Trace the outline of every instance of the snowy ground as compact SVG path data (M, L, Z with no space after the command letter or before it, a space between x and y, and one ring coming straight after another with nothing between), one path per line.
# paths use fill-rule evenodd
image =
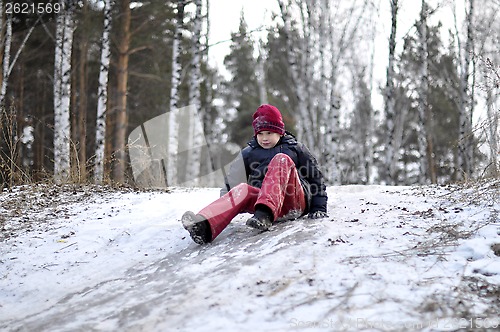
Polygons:
M500 307L500 181L491 181L464 187L412 187L346 186L329 188L329 218L315 221L304 219L278 224L268 232L262 233L244 226L247 215L240 215L212 244L201 246L194 244L180 223L181 214L188 209L196 212L218 196L218 189L174 189L170 192L121 190L96 187L22 187L0 194L0 330L15 331L362 331L395 331L498 330Z

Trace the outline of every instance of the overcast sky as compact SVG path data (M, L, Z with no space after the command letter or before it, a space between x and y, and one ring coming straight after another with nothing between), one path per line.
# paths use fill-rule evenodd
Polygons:
M210 38L211 44L218 43L222 41L228 41L213 46L209 52L211 61L214 66L216 63L220 70L224 69L222 64L224 56L229 53L230 42L229 41L232 33L237 31L239 26L240 14L243 9L246 22L250 31L255 30L271 22L271 11L278 12L279 8L276 0L210 0ZM265 37L266 33L265 31L253 34L255 41L261 36Z

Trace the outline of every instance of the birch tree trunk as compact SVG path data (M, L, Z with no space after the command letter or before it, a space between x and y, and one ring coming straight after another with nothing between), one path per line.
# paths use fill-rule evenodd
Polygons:
M490 155L491 175L495 177L499 177L500 173L500 168L498 156L500 155L499 145L498 138L498 133L500 112L494 110L493 101L492 90L494 89L493 87L487 91L487 101L486 99L487 115L490 122L488 126L489 127Z
M127 99L129 51L131 35L130 28L131 15L130 0L122 0L121 7L121 36L118 45L119 57L118 55L117 78L117 95L115 134L114 136L115 142L114 150L115 156L115 162L113 172L114 180L120 183L125 183L126 151L126 137L128 121L127 112Z
M3 0L0 0L0 55L0 59L4 60L4 54L2 45L4 40L2 37L3 28L3 19L4 15L3 4ZM5 111L4 105L5 95L0 94L0 127L3 132L4 117ZM3 186L6 181L3 172L0 172L0 190L3 190ZM2 132L0 135L0 150L3 147L4 133ZM3 85L4 78L3 77L3 69L0 75L0 86Z
M61 12L57 15L56 30L56 40L54 74L54 179L56 183L62 183L69 180L70 174L70 100L71 78L71 66L72 46L74 27L73 13L71 8L66 8L66 10ZM61 6L63 5L63 0L60 0Z
M210 187L219 186L220 182L215 171L217 168L213 156L214 151L212 147L214 142L216 142L216 136L214 128L211 121L212 117L213 94L212 83L213 82L211 77L207 76L204 82L206 94L204 100L203 125L204 133L207 144L206 152L204 155L204 163L205 167L204 172L210 174L210 177L206 181L205 185ZM205 45L203 54L204 58L204 62L208 67L209 60L210 14L210 0L205 0L205 28L206 34L204 43ZM218 166L223 167L223 164Z
M97 109L96 132L96 144L95 161L94 178L96 183L102 183L104 180L104 163L105 157L104 152L106 132L106 120L107 100L108 96L107 92L109 75L109 67L111 55L110 48L110 40L111 24L112 20L111 15L111 0L104 0L104 21L102 37L102 41L101 62L100 66L99 79Z
M420 59L420 76L421 80L418 85L419 99L418 106L417 105L419 121L417 129L417 134L419 153L419 183L424 184L427 177L427 163L426 161L428 157L426 151L427 139L426 116L428 105L428 75L427 46L426 5L425 0L422 0L419 27L419 35L420 43L419 47Z
M389 41L389 60L387 70L386 86L384 93L384 106L387 130L385 159L386 171L386 183L393 185L396 181L396 153L394 145L395 133L395 89L394 85L395 69L395 51L397 26L398 0L390 0L391 12L391 31Z
M206 127L207 122L204 120L208 119L209 114L211 110L212 102L212 94L211 81L208 77L204 80L205 86L204 85L206 92L204 102L203 123L206 136L211 136L209 131ZM204 47L203 51L204 63L208 65L209 60L210 28L210 0L205 0L205 33L206 33L204 41Z
M190 144L188 152L187 173L190 179L189 183L194 186L198 186L201 166L201 150L203 143L203 136L201 100L200 88L201 74L200 58L201 52L201 33L203 21L202 14L202 0L195 0L194 3L196 7L195 16L193 24L193 41L192 48L191 71L189 90L189 106L193 111L190 117L190 136L192 140L192 144Z
M2 80L0 90L0 106L9 106L5 103L5 99L7 90L8 80L9 75L10 59L11 55L10 54L12 39L12 14L7 14L5 38L2 39L3 43L3 61L2 76ZM3 9L0 13L3 19ZM0 26L0 31L3 31L1 24Z
M12 60L11 59L12 33L12 20L13 22L12 14L7 14L7 20L5 26L5 36L0 37L0 44L4 47L0 47L3 51L2 55L3 61L3 67L1 67L0 82L0 105L3 105L5 100L8 84L8 80L16 62L24 48L36 25L36 24L40 19L30 28L28 32L25 36L16 53ZM0 27L4 26L3 25L3 6L0 0ZM2 31L4 29L0 29Z
M308 82L303 86L306 100L305 117L303 120L306 127L305 129L306 141L309 147L317 154L319 152L315 149L317 146L317 138L319 133L317 130L317 110L314 104L314 90L315 86L314 81L314 77L315 53L314 47L315 45L316 37L314 33L314 19L312 16L311 7L315 5L311 3L311 0L306 0L298 2L300 13L303 38L300 44L302 45L301 68L302 74L300 80L303 82Z
M319 37L320 39L319 43L324 46L319 48L319 62L320 81L324 83L318 87L321 91L318 100L318 108L321 112L318 119L319 122L318 127L318 144L317 146L319 151L325 151L325 141L322 136L326 129L325 114L328 114L329 106L329 94L331 90L329 87L329 81L327 75L327 60L328 62L327 54L332 55L329 40L332 38L329 35L330 23L329 4L329 0L322 0L320 4L323 9L319 15ZM320 162L323 163L323 153L320 156Z
M472 165L473 161L472 150L472 116L471 111L472 109L470 92L469 88L470 68L471 55L473 42L473 26L474 0L468 0L469 7L466 13L466 20L467 32L465 48L463 51L463 57L461 69L460 86L459 122L459 165L460 171L458 175L458 179L469 179L472 175Z
M338 151L338 146L330 143L335 141L334 131L336 126L334 122L336 117L335 101L335 88L336 80L333 75L334 71L333 65L335 61L334 50L335 46L334 37L335 32L333 26L333 20L329 0L323 0L324 11L320 18L320 28L319 26L321 45L325 46L320 48L320 65L323 84L320 84L324 90L320 99L320 117L322 125L319 134L324 133L324 137L319 144L321 150L320 159L321 163L327 171L326 176L328 183L334 184L338 184L340 180L337 155ZM328 52L326 55L325 50Z
M332 17L333 13L329 13L328 23L329 37L328 43L331 54L330 58L329 79L327 85L330 89L329 94L329 104L327 108L324 112L326 112L326 133L324 137L325 141L324 144L325 150L324 152L325 166L329 173L327 177L330 184L341 185L341 178L339 158L338 154L339 150L340 116L340 101L336 94L339 61L342 51L339 47L343 47L343 39L347 29L344 28L339 40L336 35L335 22Z
M179 125L179 118L178 114L179 110L179 89L181 81L181 75L182 69L181 60L182 44L181 46L183 29L184 9L185 4L183 0L177 0L177 8L174 38L172 48L172 70L170 98L169 122L168 155L166 175L167 173L167 185L171 186L175 184L177 180L178 149Z
M486 104L488 128L486 136L488 137L490 154L489 173L492 177L500 177L500 147L499 143L500 129L500 109L495 109L496 101L500 95L498 92L500 87L500 73L493 63L491 59L488 58L484 67L483 68L484 77L492 77L487 80L485 85L486 91Z
M374 178L372 175L372 171L374 167L374 147L375 135L374 137L375 129L375 116L373 107L370 107L368 130L365 137L366 144L365 166L366 184L373 184ZM380 3L383 0L378 0L378 2L375 6L375 9L371 14L370 18L371 26L371 49L369 69L369 87L370 103L371 101L371 96L373 96L374 76L376 45L377 28L380 17L379 13ZM377 11L376 20L374 17L375 10Z

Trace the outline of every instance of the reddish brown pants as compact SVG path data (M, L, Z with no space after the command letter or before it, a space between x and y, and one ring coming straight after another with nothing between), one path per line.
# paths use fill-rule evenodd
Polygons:
M285 154L279 153L269 163L267 171L260 189L244 183L238 185L232 189L226 194L215 201L200 211L199 214L205 217L208 221L210 225L212 233L212 241L224 230L234 217L240 213L255 213L255 205L263 204L270 208L273 213L274 220L289 215L300 216L306 207L305 195L294 163L290 157Z

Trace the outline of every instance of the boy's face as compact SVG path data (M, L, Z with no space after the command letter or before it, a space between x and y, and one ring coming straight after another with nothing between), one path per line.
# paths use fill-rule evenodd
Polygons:
M269 149L273 148L277 144L281 137L281 135L277 133L269 131L260 131L256 136L258 144L264 148L265 149Z

